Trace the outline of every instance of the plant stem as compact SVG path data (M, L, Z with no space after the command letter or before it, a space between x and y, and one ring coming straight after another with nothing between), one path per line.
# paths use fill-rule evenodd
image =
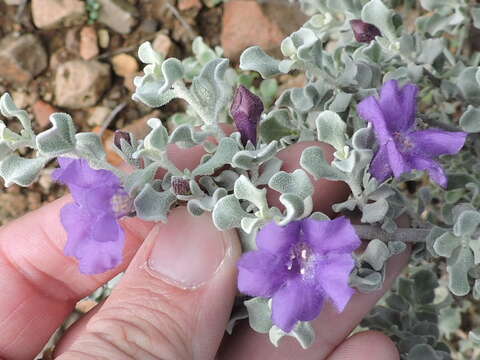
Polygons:
M401 241L407 243L417 243L424 242L431 230L427 228L398 228L395 232L391 234L381 229L381 228L369 225L353 225L357 234L361 239L368 240L378 239L384 242L397 241Z

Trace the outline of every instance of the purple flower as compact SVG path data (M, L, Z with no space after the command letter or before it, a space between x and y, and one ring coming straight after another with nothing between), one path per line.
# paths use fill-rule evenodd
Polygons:
M380 30L375 26L371 24L362 21L362 20L357 19L352 21L351 19L350 24L357 42L369 43L374 40L376 36L381 36Z
M329 299L341 313L355 291L348 284L350 274L354 266L353 252L361 243L348 218L341 217L333 220L321 220L308 219L292 222L283 228L272 221L260 230L256 240L258 250L249 252L243 255L238 264L239 270L238 289L249 296L272 297L272 322L286 332L290 332L298 321L310 321L317 317L321 311L325 299Z
M257 142L257 126L264 108L263 104L260 98L251 92L241 84L235 93L233 101L230 110L236 126L241 135L242 144L246 145L247 141L250 140L254 146Z
M74 256L79 260L81 272L85 274L95 274L104 272L115 267L121 263L125 237L124 232L117 220L121 217L127 215L130 210L128 196L122 188L118 177L108 170L93 170L85 159L58 158L60 168L53 173L53 179L67 185L75 201L64 206L61 211L61 221L68 234L67 242L64 251L67 256Z
M370 166L370 171L375 178L381 182L393 175L397 177L414 169L421 170L426 170L434 181L443 187L447 187L447 178L441 166L433 159L444 154L455 154L459 152L465 143L467 134L463 132L450 132L437 129L421 130L415 130L416 100L418 89L414 84L407 84L400 89L396 80L390 80L383 85L379 100L372 96L365 99L358 105L357 110L362 118L372 123L379 146L378 150Z

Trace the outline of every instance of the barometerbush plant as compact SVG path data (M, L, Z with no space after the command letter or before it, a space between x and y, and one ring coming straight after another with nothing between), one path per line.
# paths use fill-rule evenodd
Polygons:
M246 49L240 59L240 69L233 69L218 49L212 50L198 37L192 44L194 56L186 59L164 58L148 42L141 45L137 56L145 64L143 76L136 77L133 99L158 108L177 98L188 103L186 110L171 117L175 129L168 131L162 119L149 119L150 133L142 140L123 130L115 133L114 148L132 170L127 173L109 164L99 136L93 133L77 133L71 116L63 113L51 114L52 128L35 135L29 115L17 107L7 93L0 98L0 112L7 118L19 120L22 129L18 132L0 121L0 174L6 185L30 186L49 162L57 158L60 166L52 176L70 188L74 202L65 206L59 215L69 236L64 253L78 258L81 272L91 274L110 270L122 262L124 238L120 218L133 215L147 221L166 222L171 207L185 205L192 216L210 213L218 230L237 229L244 253L239 262L239 306L233 310L228 330L232 331L237 320L248 317L251 328L267 335L275 346L286 335L295 337L304 348L310 346L316 337L310 322L318 316L325 302L332 302L341 313L354 292L375 292L383 286L387 260L413 245L407 276L400 278L394 291L363 322L364 326L386 332L398 344L403 360L450 359L452 350L445 343L461 324L461 317L474 299L480 299L480 137L480 55L467 41L472 27L480 28L480 8L464 0L441 1L421 0L412 8L412 2L381 0L299 0L302 9L311 17L301 28L284 39L281 45L282 59L273 58L257 46ZM349 198L332 206L330 216L313 210L314 187L311 180L342 181L350 190ZM168 155L167 148L172 144L185 148L202 146L206 153L197 167L191 170L178 168ZM298 169L284 172L279 151L288 151L292 144L308 141L310 146L303 150ZM303 87L289 88L277 94L277 75L302 73L306 79ZM480 341L480 334L472 330L464 348L470 349ZM267 199L267 191L278 193L280 206L275 206ZM417 13L415 24L404 22L409 10ZM398 227L398 217L409 218L410 227ZM233 123L236 130L225 135L223 123ZM324 153L327 143L334 155ZM352 214L359 224L351 225Z

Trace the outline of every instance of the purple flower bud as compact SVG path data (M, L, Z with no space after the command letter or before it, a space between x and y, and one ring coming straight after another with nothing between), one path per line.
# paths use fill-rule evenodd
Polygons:
M128 132L123 131L119 130L116 130L114 136L114 145L119 149L121 149L121 139L123 139L128 142L127 143L131 145L132 143L131 138L131 134Z
M171 183L172 189L175 195L191 195L191 191L189 183L189 180L181 178L182 177L173 177Z
M251 92L241 84L237 89L232 103L230 111L237 128L241 135L241 141L245 146L248 140L250 140L254 146L257 142L257 125L264 109L263 104L260 98Z
M381 36L380 30L375 26L371 24L364 22L358 19L356 20L351 20L350 22L355 38L357 42L369 43L374 40L376 36Z

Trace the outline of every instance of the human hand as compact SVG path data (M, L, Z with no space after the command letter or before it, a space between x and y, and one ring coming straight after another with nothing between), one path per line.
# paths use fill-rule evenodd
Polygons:
M125 269L125 276L106 301L98 305L74 325L61 340L55 352L60 360L75 359L208 359L228 360L251 359L346 360L350 359L391 360L398 359L399 355L392 342L383 334L368 331L345 339L389 287L408 260L408 254L404 254L390 260L384 290L369 294L356 294L341 315L328 303L313 324L318 338L309 350L302 350L294 339L284 338L277 349L270 344L266 336L252 331L245 322L235 328L233 336L224 336L224 331L236 293L236 262L241 253L238 238L234 231L218 232L208 216L194 217L188 215L184 207L175 208L169 216L169 223L156 225L133 218L125 218L122 223L126 233L126 244L123 264L107 273L91 276L81 274L74 259L63 256L66 234L60 222L59 213L61 207L72 200L68 197L64 197L7 225L0 229L0 323L0 359L32 359L41 349L50 336L74 308L76 302ZM346 196L346 188L339 182L315 181L315 209L328 213L332 203L341 201ZM202 154L201 148L186 151L174 149L171 155L179 168L193 167ZM280 155L284 161L284 171L292 171L297 168L301 151L313 143L301 143L290 147ZM274 195L270 193L271 204L277 203Z

